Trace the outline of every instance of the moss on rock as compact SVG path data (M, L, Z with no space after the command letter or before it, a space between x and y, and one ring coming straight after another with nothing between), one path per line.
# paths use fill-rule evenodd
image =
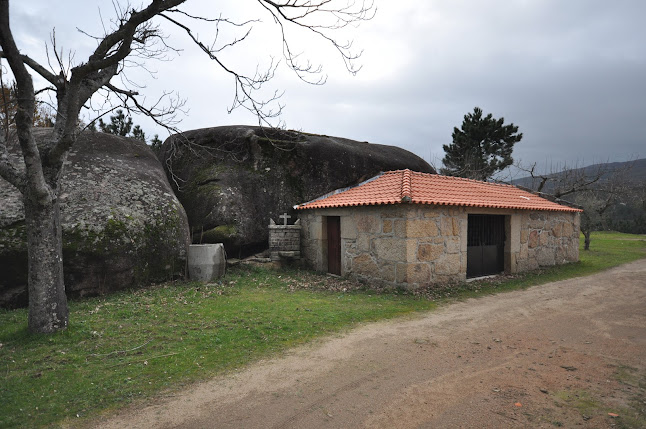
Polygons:
M87 133L80 138L69 157L62 176L60 193L65 285L69 296L94 295L170 279L184 274L190 234L184 209L174 195L160 164L150 149L140 141L99 133ZM0 276L0 306L16 306L14 297L3 299L2 291L26 286L26 239L22 206L11 201L19 201L20 195L16 192L7 205L21 210L9 210L0 206L0 270L8 273L7 261L24 261L7 276ZM0 194L4 196L12 186L0 179ZM10 229L8 220L14 223ZM16 218L22 218L22 225Z

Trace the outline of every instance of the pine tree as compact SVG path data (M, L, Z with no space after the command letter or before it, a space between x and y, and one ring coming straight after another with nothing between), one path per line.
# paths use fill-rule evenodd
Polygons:
M518 132L518 127L513 124L504 125L504 118L496 119L490 114L484 117L481 108L475 107L473 113L465 114L461 129L455 128L452 134L453 142L449 145L442 145L446 155L443 160L444 168L441 169L441 174L470 178L484 181L513 163L512 153L514 145L522 139L523 134Z
M133 123L131 117L124 114L123 110L118 109L115 115L110 116L110 123L105 123L101 117L99 120L99 127L102 132L107 133L113 134L121 136L128 136L132 129Z
M134 125L131 117L124 114L123 110L118 109L115 115L110 116L110 123L105 123L101 117L98 122L99 128L102 132L127 137L132 137L145 142L146 141L145 134L139 125ZM91 129L96 129L92 123Z

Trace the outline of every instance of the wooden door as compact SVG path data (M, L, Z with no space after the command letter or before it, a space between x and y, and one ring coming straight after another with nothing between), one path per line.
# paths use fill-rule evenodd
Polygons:
M505 218L506 217L501 215L468 215L468 222L467 266L467 277L469 278L501 273L504 269Z
M328 272L332 274L341 275L341 245L340 222L340 217L336 216L327 216L327 229L328 251Z

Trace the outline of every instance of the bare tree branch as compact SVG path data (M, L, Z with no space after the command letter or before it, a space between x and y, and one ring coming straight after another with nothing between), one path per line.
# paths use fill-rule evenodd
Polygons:
M25 179L37 199L44 201L51 199L51 194L45 180L39 151L32 131L33 115L35 108L35 99L33 83L30 75L26 68L24 60L13 38L9 23L9 5L8 0L1 0L0 5L0 44L3 49L4 56L7 60L15 77L17 92L17 112L15 118L17 135L21 148L27 172ZM2 172L9 173L8 178L13 181L17 179L10 168L6 164Z
M47 66L41 65L30 56L22 54L15 43L9 22L9 0L0 0L0 58L7 61L16 81L16 132L25 165L24 174L8 151L6 139L0 141L0 175L22 191L28 230L30 307L29 328L38 332L53 332L67 326L68 314L62 271L62 245L58 195L63 162L81 131L79 116L83 108L101 107L100 115L115 108L117 101L130 112L143 114L170 131L177 132L175 115L183 106L183 102L166 92L150 103L141 93L144 86L130 80L127 75L128 68L136 67L155 74L146 67L146 61L153 59L164 60L166 52L176 50L168 44L160 26L169 24L182 30L199 49L224 72L234 79L234 97L228 111L241 107L255 114L260 125L272 126L271 120L280 116L283 108L280 91L270 91L267 97L261 96L261 90L274 76L280 61L273 58L267 68L258 66L253 73L240 71L226 63L220 53L248 41L256 19L236 21L221 17L213 18L197 16L179 9L187 0L150 0L139 6L123 5L117 0L111 2L116 18L106 23L102 16L103 34L99 37L79 29L98 43L85 62L75 63L73 54L58 48L54 31L46 47ZM341 6L334 6L333 0L256 0L268 11L280 30L283 55L288 66L304 81L316 84L325 83L321 66L314 66L292 50L287 34L289 29L306 30L328 42L340 53L346 67L353 74L359 69L353 63L361 54L353 52L351 42L339 42L330 32L372 18L375 9L372 0L339 0ZM54 90L56 116L52 133L36 145L33 129L38 93ZM204 43L192 28L195 21L214 24L215 36L212 43ZM246 29L241 35L225 40L220 40L220 25ZM35 92L29 68L53 85ZM193 150L192 144L179 138L175 140ZM171 150L179 149L173 143ZM118 76L120 83L112 79Z

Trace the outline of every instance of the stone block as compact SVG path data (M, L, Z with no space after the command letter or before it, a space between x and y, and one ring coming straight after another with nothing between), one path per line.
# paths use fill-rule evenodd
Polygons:
M445 243L446 253L459 253L461 250L461 241L460 237L455 236L457 237L450 237L446 238Z
M319 216L319 218L315 221L309 222L309 235L310 239L315 240L322 240L323 238L323 226Z
M548 231L544 230L539 233L539 245L543 247L544 246L548 246L546 245L550 244L550 235Z
M410 238L419 238L434 237L438 235L438 229L435 220L431 219L410 219L406 221L406 236Z
M417 260L421 262L426 262L433 261L440 257L444 252L444 245L424 244L419 244L417 251Z
M531 212L529 216L529 228L534 229L542 229L545 227L546 221L546 215L542 213L535 212Z
M376 257L380 260L398 262L402 262L406 260L407 250L407 244L406 240L399 238L378 238L373 240L373 246Z
M552 232L553 237L560 238L563 234L562 235L563 230L563 223L559 222L553 226L551 233Z
M391 218L402 217L405 211L405 209L400 205L389 205L385 206L381 206L379 209L379 214L381 218Z
M462 252L461 254L460 261L460 274L464 274L466 276L468 260L467 258L467 254L466 252Z
M359 230L358 225L361 220L367 218L373 218L369 216L361 216L357 217L356 222L354 216L344 216L340 218L340 230L341 238L346 239L356 239Z
M566 258L568 262L577 262L579 259L579 252L578 237L576 240L572 240L572 242L567 247L566 254Z
M521 231L520 238L520 243L522 244L527 243L529 234L529 232L528 230L523 228Z
M393 231L393 221L388 219L384 219L382 222L382 232L385 234L391 234Z
M507 242L505 248L514 253L518 253L520 251L521 239L521 229L520 216L516 213L508 216L508 221L505 222L506 238Z
M520 247L519 258L524 260L528 258L528 243L522 243Z
M452 219L453 231L453 235L455 236L459 236L460 234L460 219L456 217L453 217Z
M460 223L457 218L453 217L446 216L441 218L440 225L441 235L445 237L455 236L459 236L460 232Z
M561 229L562 236L567 237L571 237L574 233L574 229L572 223L568 222L567 222L562 225L562 231ZM578 237L578 230L576 234Z
M380 266L379 270L380 274L380 278L384 281L389 282L395 282L396 280L396 275L395 264L393 263L391 264L384 264Z
M380 227L379 223L380 219L375 216L368 214L363 215L359 215L355 217L356 223L357 232L364 232L368 233L373 234L380 232Z
M378 266L372 257L368 254L364 253L352 259L352 270L354 273L368 276L373 277L379 277L380 274Z
M425 263L413 263L409 264L401 263L397 265L397 283L414 283L420 285L425 285L430 283L431 275L431 271L429 265Z
M407 221L402 219L398 219L394 221L394 234L396 237L405 238L407 237L407 232L406 227Z
M550 266L555 265L555 249L551 248L539 248L537 254L537 261L540 266Z
M440 221L440 232L443 237L448 237L453 235L453 231L452 218L450 217L442 217Z
M414 239L407 239L406 242L406 249L407 247L406 257L405 261L410 262L414 262L417 260L418 246L418 239L412 238Z
M504 268L510 273L515 273L517 272L518 260L518 254L516 253L510 253L509 256L509 266Z
M461 269L461 254L443 254L435 263L435 273L442 275L456 275L460 273Z
M424 218L438 218L440 215L438 211L432 209L428 209L424 211Z
M528 247L530 248L534 248L538 246L539 242L539 232L536 230L532 230L529 234Z
M356 241L356 246L358 251L361 252L369 252L371 248L370 245L370 236L366 234L359 234L359 235Z

